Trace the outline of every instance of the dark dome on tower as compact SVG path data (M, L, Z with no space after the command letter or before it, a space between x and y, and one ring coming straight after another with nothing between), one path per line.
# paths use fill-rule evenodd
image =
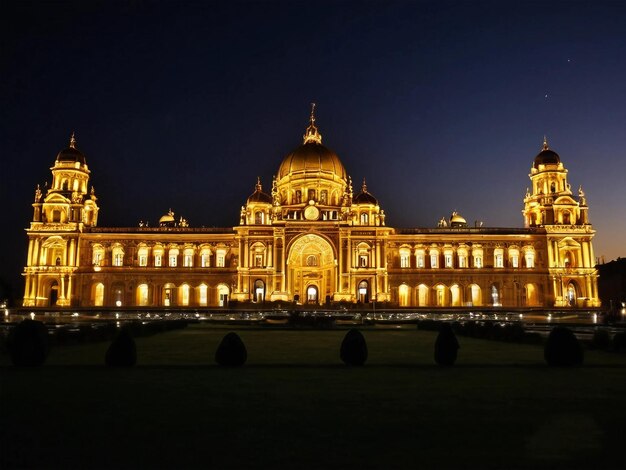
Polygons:
M560 159L559 155L548 147L547 141L544 137L544 142L542 151L535 157L533 167L537 169L539 165L557 165L560 163Z
M61 162L78 162L83 165L86 163L85 155L76 148L76 140L74 134L71 135L69 147L59 152L56 158L56 161Z
M358 204L367 204L378 205L378 201L372 194L368 192L366 182L364 178L361 192L353 198L353 203Z
M261 183L259 178L255 187L255 192L248 197L247 203L265 203L272 204L272 197L268 194L262 191Z

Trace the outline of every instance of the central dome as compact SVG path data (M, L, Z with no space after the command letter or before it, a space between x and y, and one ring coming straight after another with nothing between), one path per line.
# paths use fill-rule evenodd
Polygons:
M560 159L559 155L548 147L547 139L544 136L544 141L542 150L535 158L533 164L534 168L538 169L539 165L557 165L560 163Z
M328 177L334 180L337 178L344 180L347 178L346 171L338 156L331 150L320 143L309 141L300 146L284 158L279 168L277 176L279 180L287 176L306 175Z

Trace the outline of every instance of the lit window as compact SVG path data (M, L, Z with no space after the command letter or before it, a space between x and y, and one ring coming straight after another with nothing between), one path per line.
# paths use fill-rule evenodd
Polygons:
M359 257L359 263L360 267L368 267L369 263L369 259L368 255L361 254Z
M123 253L115 253L113 256L113 266L119 267L123 266Z
M424 268L425 266L425 255L423 251L419 251L416 258L417 262L417 267L420 268Z
M459 268L466 268L467 266L467 255L463 254L459 254L458 256L458 260Z
M254 259L254 263L255 267L262 267L263 265L263 255L261 254L256 254Z
M446 253L444 257L445 259L445 267L448 268L452 268L453 266L453 258L451 253Z
M431 268L437 268L438 266L438 253L436 252L430 254L430 260Z
M155 267L161 267L162 265L162 255L160 254L155 254L155 259L154 263Z
M362 213L361 216L361 224L363 225L367 225L369 220L368 214L366 213Z
M474 259L474 266L477 268L482 268L482 256L475 256Z
M183 259L184 265L184 267L192 267L193 265L193 254L187 253L184 256L184 261Z
M216 263L217 267L225 267L225 260L226 252L223 250L218 250L216 256Z
M317 256L313 255L309 255L306 259L306 265L309 266L318 266L318 263Z
M100 245L94 245L93 247L92 264L96 266L100 266L101 265L104 258L104 248Z
M503 249L499 248L494 250L494 267L497 268L503 268L504 266L504 258Z
M530 251L527 251L525 254L526 266L528 268L534 268L535 263L534 259L535 260L534 252Z
M511 266L514 268L518 268L519 266L519 257L518 255L515 255L511 256Z
M203 253L201 256L201 266L204 267L208 267L210 266L210 262L209 260L210 258L208 253Z
M176 267L177 265L177 255L175 254L170 254L169 257L169 266L172 267Z
M403 268L409 268L410 266L410 252L409 250L405 248L400 250L400 267Z
M139 256L139 266L143 267L147 266L147 256L142 254L142 255Z

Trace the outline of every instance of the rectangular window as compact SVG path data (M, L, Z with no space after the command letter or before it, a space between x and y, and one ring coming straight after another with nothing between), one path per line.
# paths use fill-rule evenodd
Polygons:
M360 255L359 258L359 266L362 267L368 267L369 263L368 262L368 255Z
M209 267L209 255L207 254L202 254L201 259L201 266L204 267Z
M402 254L400 258L400 264L401 268L406 268L410 267L409 256L410 255Z
M140 255L139 258L139 266L145 267L146 265L147 267L147 256L145 255Z
M425 259L424 255L418 255L417 258L417 267L420 268L424 268L425 266Z
M97 266L99 266L101 261L101 253L97 252L99 253L94 253L93 260L93 264Z
M193 265L193 255L189 254L186 254L184 257L184 267L192 267Z
M475 268L482 268L482 257L476 256L474 259L474 264Z
M114 263L113 261L114 266L119 267L121 267L123 264L123 254L119 253L116 253L114 256Z
M176 267L177 265L177 256L175 255L170 255L169 260L169 266L172 267Z
M452 259L453 261L452 255L450 254L445 254L445 267L448 268L452 268L453 266Z
M255 256L254 263L255 267L263 267L263 255L261 254L256 254Z
M438 255L436 254L432 254L431 256L430 254L431 268L437 268L438 266Z
M225 267L225 255L221 253L218 253L216 261L217 265L217 267Z
M459 255L459 259L458 257L459 263L459 267L461 268L465 268L466 266L466 256L464 255Z
M526 263L526 267L529 268L534 268L534 254L532 253L528 253L525 255Z
M498 268L503 268L503 255L501 254L497 254L495 257L495 267Z
M161 267L162 265L162 255L158 254L156 256L155 254L155 259L154 263L155 267Z
M519 266L519 257L516 255L515 255L511 257L511 264L513 268L518 268Z

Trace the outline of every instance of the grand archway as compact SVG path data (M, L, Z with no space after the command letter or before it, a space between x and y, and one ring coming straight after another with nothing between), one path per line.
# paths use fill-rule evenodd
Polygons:
M335 252L331 244L321 236L314 234L308 234L298 237L289 248L287 262L288 267L287 288L293 298L297 298L312 303L319 303L321 299L331 297L335 291L336 279L336 271ZM316 296L310 295L315 291Z

